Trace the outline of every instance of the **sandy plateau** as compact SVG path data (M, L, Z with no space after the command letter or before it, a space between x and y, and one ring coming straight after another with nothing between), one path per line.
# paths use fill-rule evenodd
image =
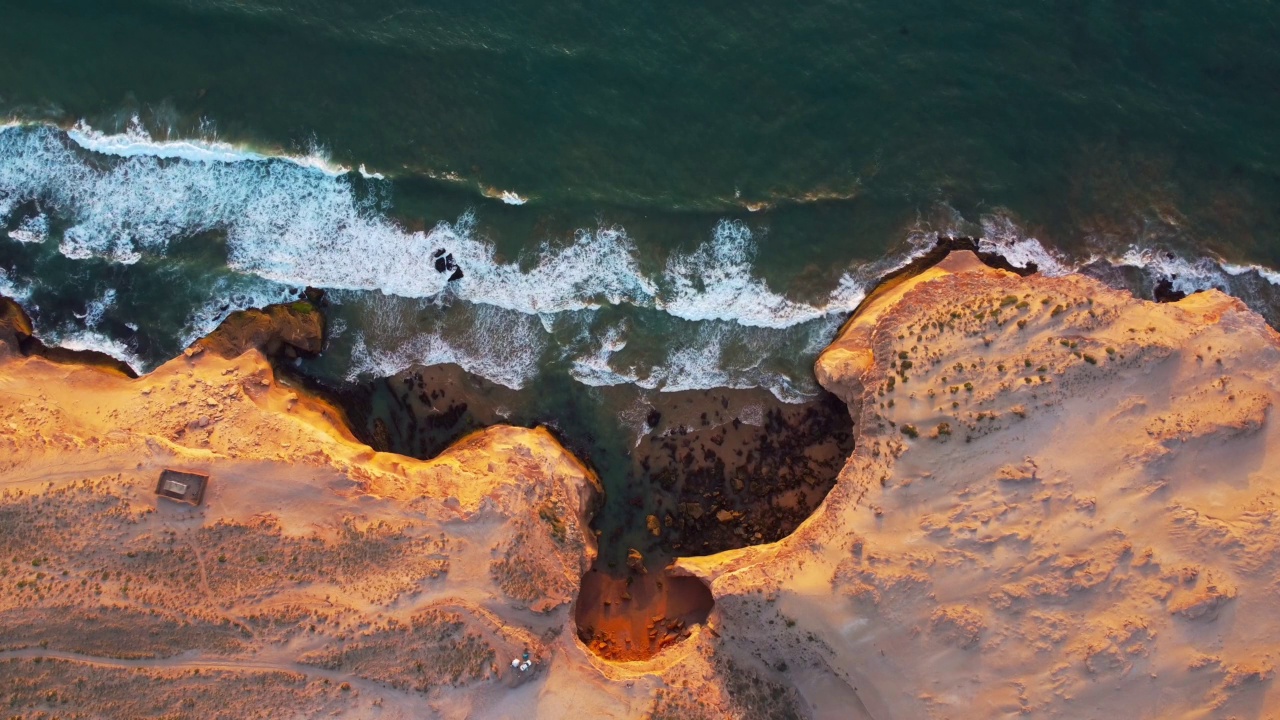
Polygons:
M574 632L572 606L596 548L588 522L599 484L547 431L496 426L467 437L429 462L373 451L354 440L328 405L279 381L262 353L194 352L141 377L37 356L0 341L0 713L22 717L98 717L925 718L1259 718L1280 715L1273 674L1280 650L1277 575L1280 564L1280 461L1272 406L1280 389L1280 337L1243 304L1213 291L1164 305L1144 302L1083 277L1018 277L960 251L924 273L883 284L817 361L817 375L856 417L854 449L829 496L797 531L776 542L677 562L675 570L708 582L716 601L707 622L650 660L612 663L593 655ZM154 496L156 475L165 466L211 474L204 504L193 508ZM523 673L510 665L526 651L534 664Z

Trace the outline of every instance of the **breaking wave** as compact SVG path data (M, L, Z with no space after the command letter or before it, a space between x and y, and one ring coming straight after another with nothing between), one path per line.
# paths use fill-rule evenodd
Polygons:
M394 374L413 364L454 363L509 388L525 387L548 362L565 362L570 375L586 386L629 384L656 390L765 387L784 400L801 401L815 390L802 362L800 372L770 361L783 353L797 359L816 355L878 277L925 253L943 235L977 235L981 251L999 254L1011 264L1055 275L1097 267L1138 269L1150 282L1164 280L1183 293L1218 286L1260 309L1255 288L1280 285L1280 272L1211 258L1186 258L1161 248L1136 246L1074 258L1027 234L1009 213L993 212L971 223L952 211L941 222L912 229L900 254L850 268L820 302L798 302L770 286L756 271L756 239L749 224L736 220L716 221L702 244L646 270L625 228L606 224L578 230L571 238L544 240L510 262L499 258L496 247L479 233L473 211L421 231L409 231L389 214L389 182L377 174L334 166L319 148L300 157L264 155L213 139L154 139L135 119L122 134L104 134L82 124L66 130L46 125L0 124L0 221L13 241L33 244L57 241L59 253L74 259L96 257L127 264L165 254L171 242L211 232L224 237L229 267L258 280L236 289L215 289L221 295L195 310L183 332L187 341L210 331L230 310L283 300L289 286L314 285L385 305L349 329L350 377ZM616 323L561 346L555 318L620 304L666 315L676 330L648 360L632 350L631 327ZM52 340L70 347L92 347L143 368L128 346L103 335L95 326L114 298L104 296L76 327L54 328ZM424 328L412 313L458 301L467 307L465 323ZM22 295L30 290L0 270L0 292ZM527 200L512 191L492 190L491 195L514 205Z
M769 288L752 270L754 243L747 225L724 220L713 229L708 243L691 253L670 258L664 272L649 277L640 268L635 247L621 227L582 228L568 243L544 242L515 264L498 261L493 245L476 236L473 213L412 233L390 218L374 193L361 193L350 174L316 159L265 157L213 141L155 141L136 125L120 135L104 135L82 125L66 132L42 124L0 128L0 222L29 201L67 222L58 250L71 259L98 257L121 263L136 263L146 254L162 255L171 241L211 231L225 234L230 267L277 282L337 289L376 290L405 297L435 297L445 293L470 301L533 314L624 304L656 308L685 319L722 319L749 326L782 328L851 309L858 296L842 287L819 307L795 302ZM18 228L24 241L44 241L35 229Z
M548 336L537 318L489 306L473 306L463 322L440 324L424 330L413 307L387 302L384 297L364 304L362 328L355 331L347 377L350 382L363 377L388 377L414 365L456 364L474 374L513 389L522 389L540 372L542 356L548 345Z

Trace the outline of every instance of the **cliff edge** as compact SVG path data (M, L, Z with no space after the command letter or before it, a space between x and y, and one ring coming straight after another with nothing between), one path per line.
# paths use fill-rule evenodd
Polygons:
M957 251L933 268L879 287L817 361L816 373L855 416L855 448L828 497L794 533L774 543L677 561L674 571L707 581L716 600L707 623L648 661L610 662L591 654L572 632L570 607L595 546L584 520L596 480L543 430L491 427L426 462L373 451L352 439L326 404L281 384L257 348L230 359L210 352L179 358L139 380L16 354L1 359L0 518L0 681L17 707L117 715L193 713L211 708L364 717L676 718L1259 717L1280 712L1274 681L1280 626L1273 613L1280 539L1280 433L1271 419L1280 388L1280 336L1238 301L1213 291L1165 304L1144 302L1085 277L1018 277ZM160 467L207 470L213 476L204 506L192 509L155 498L152 489ZM526 672L510 666L528 651L534 665Z
M788 686L799 714L836 718L845 706L872 718L1033 717L1187 718L1268 715L1280 705L1272 684L1280 627L1272 610L1280 544L1280 457L1272 408L1280 391L1280 343L1275 332L1237 300L1213 291L1168 304L1147 303L1083 277L1021 277L984 266L968 253L955 253L943 263L871 300L818 361L817 375L858 410L856 449L824 504L795 534L772 546L681 562L685 570L709 579L717 601L714 619L737 652L784 670L770 679Z
M136 380L108 370L9 352L0 359L0 681L12 708L103 717L225 715L238 717L335 714L356 717L485 716L530 703L559 646L572 641L570 608L596 547L586 523L600 486L594 476L544 429L495 427L470 435L430 462L372 451L352 438L333 407L281 382L253 342L241 353L191 352ZM202 504L192 507L154 494L162 468L208 474Z

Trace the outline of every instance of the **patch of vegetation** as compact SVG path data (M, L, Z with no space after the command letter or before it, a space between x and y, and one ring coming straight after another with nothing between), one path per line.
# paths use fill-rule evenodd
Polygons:
M567 533L566 526L564 521L561 517L561 509L558 502L552 499L548 499L541 504L538 508L538 516L550 526L553 539L558 543L562 544L566 541Z
M908 424L904 424L901 429L902 434L914 439L919 437L919 431L915 426Z

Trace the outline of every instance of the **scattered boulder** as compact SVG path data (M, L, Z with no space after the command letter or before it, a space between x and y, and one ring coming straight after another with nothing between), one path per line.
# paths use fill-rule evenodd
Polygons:
M628 552L626 562L629 569L639 574L647 574L644 557L640 551L632 547Z
M737 519L741 516L740 512L722 509L716 512L716 517L719 522L724 523L728 523Z

